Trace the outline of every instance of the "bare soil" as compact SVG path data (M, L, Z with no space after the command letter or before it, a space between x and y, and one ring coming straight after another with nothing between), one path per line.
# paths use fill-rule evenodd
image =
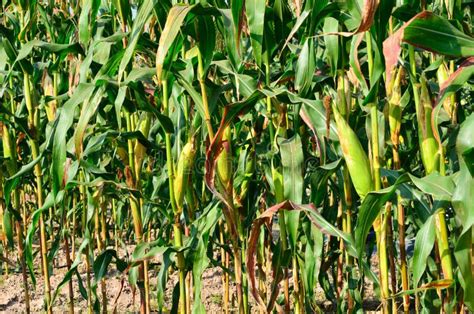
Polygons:
M126 276L119 272L111 265L106 278L108 311L111 312L115 310L119 313L135 313L139 311L139 292L131 287ZM0 275L0 313L25 313L23 281L19 267L10 267L9 273ZM203 275L201 296L203 304L209 313L223 313L222 297L223 293L222 276L222 270L217 267L207 268ZM43 313L43 300L44 282L40 274L36 273L37 284L34 288L29 277L30 305L32 313ZM53 295L67 271L65 255L61 250L53 263L54 269L50 279ZM68 312L69 306L68 284L65 284L59 292L53 306L53 313L59 313ZM74 275L73 279L74 299L74 309L76 313L86 312L88 302L80 295L78 280ZM177 274L170 275L165 294L165 305L167 310L171 310L173 288L177 283ZM158 267L150 270L151 298L152 311L157 309L156 296L156 282ZM364 302L364 308L369 311L378 310L379 302L375 301L370 282L368 283L366 294L367 302ZM326 300L322 289L318 288L316 292L317 301L322 310L327 313L336 311L330 302ZM236 295L235 286L230 284L231 311L236 309ZM84 265L80 265L79 269L84 287L86 283L86 274ZM256 306L253 298L249 295L250 307ZM40 269L39 258L35 258L36 269ZM102 298L100 286L97 286L97 294ZM94 275L92 271L90 275L94 283Z

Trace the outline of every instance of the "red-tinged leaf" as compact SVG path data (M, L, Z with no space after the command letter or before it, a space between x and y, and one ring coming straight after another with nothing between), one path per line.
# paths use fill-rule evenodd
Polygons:
M441 279L443 280L439 280L431 282L421 286L421 289L445 289L449 287L453 284L453 280L449 279Z
M211 192L215 196L224 204L223 213L230 228L230 231L233 237L237 236L236 224L232 212L234 208L232 197L228 195L220 193L216 188L215 183L215 177L217 160L224 147L223 135L226 127L232 122L234 118L240 114L243 114L249 111L254 106L257 101L263 97L263 93L256 92L244 101L232 104L225 107L219 128L211 142L206 154L206 161L205 166L206 170L205 175L205 181L206 185Z
M232 0L231 3L231 7L232 17L234 21L235 25L235 36L234 41L238 51L240 47L240 40L242 31L246 28L245 21L246 23L245 14L245 1L243 0Z
M302 1L300 0L294 0L294 3L296 12L296 16L299 17L301 14Z
M364 5L362 17L359 27L355 31L351 32L333 32L325 34L327 35L339 35L347 37L353 36L352 41L350 55L350 62L351 68L357 79L357 83L360 83L365 95L368 94L368 89L367 84L362 72L358 56L358 48L364 37L362 33L370 29L373 23L375 14L377 10L379 4L379 0L364 0Z
M256 266L256 252L260 233L262 225L270 223L273 216L281 210L295 210L304 212L312 223L322 232L328 235L343 239L347 250L349 254L355 257L357 253L354 246L352 238L335 227L324 219L313 204L296 204L288 200L269 208L253 221L248 242L247 261L247 267L250 284L251 292L261 309L268 313L272 312L274 305L274 299L272 298L267 306L258 293L255 274ZM278 284L273 285L278 289Z
M433 132L436 139L439 144L441 143L440 136L438 130L438 122L439 112L442 106L440 106L443 102L446 97L452 93L460 89L465 82L474 74L474 57L470 57L464 61L455 72L452 73L446 81L441 84L439 93L431 116Z
M453 282L453 280L449 279L442 279L440 280L433 281L431 282L423 285L418 288L409 290L406 290L393 295L389 298L396 298L405 295L413 294L421 292L428 290L436 289L437 290L446 289L452 286Z
M353 37L352 42L350 54L350 61L351 69L356 79L351 82L355 85L356 85L360 84L365 94L368 94L369 90L360 65L358 54L358 48L364 37L364 35L362 34L357 34L357 35Z
M423 11L415 16L383 42L383 51L385 59L386 81L390 82L393 68L396 64L401 51L401 43L405 42L417 47L440 54L456 57L469 57L474 55L474 39L457 29L447 20L434 14L429 11Z
M408 22L404 25L396 32L393 34L383 42L383 52L385 60L386 79L387 85L390 84L392 72L397 63L401 50L401 40L403 31L408 24L415 19L420 15L424 13L424 11L414 17Z
M450 75L448 79L440 85L440 91L436 103L437 105L443 101L445 97L449 94L458 90L474 73L474 57L470 57L463 62L455 72Z
M370 29L370 28L373 23L375 14L377 10L379 4L379 0L364 0L364 5L361 23L360 24L357 30L354 34L364 32Z
M285 202L272 206L259 216L253 223L251 228L250 235L248 243L247 260L246 262L247 264L248 275L250 280L250 284L251 292L257 303L261 309L265 312L267 312L267 305L266 305L258 292L255 275L256 271L256 252L258 241L260 234L260 230L262 225L270 222L273 215L282 209L292 209L294 205L291 201L285 201ZM272 304L268 304L268 312L271 312Z
M375 14L377 10L380 0L364 0L364 4L361 21L358 27L355 31L349 32L333 32L323 34L325 35L340 35L345 37L349 37L359 33L362 33L370 29L373 23Z

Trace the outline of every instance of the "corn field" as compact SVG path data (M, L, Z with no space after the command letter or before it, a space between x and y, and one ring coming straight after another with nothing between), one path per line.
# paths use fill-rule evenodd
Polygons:
M18 289L17 307L0 302L0 310L25 312L256 313L360 313L373 310L384 313L474 313L474 48L472 2L465 0L264 0L3 0L0 15L0 241L0 301ZM134 296L126 307L120 301L125 289ZM8 278L20 278L17 286L8 286ZM209 271L213 271L216 281L207 280ZM209 297L208 289L218 292Z

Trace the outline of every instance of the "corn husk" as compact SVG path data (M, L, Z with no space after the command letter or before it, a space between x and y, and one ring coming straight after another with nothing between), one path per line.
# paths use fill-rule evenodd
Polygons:
M418 126L418 130L420 145L420 152L423 164L427 174L431 173L439 168L439 148L433 133L431 117L432 111L432 105L425 79L423 77L421 80L420 108L417 112Z
M223 148L217 159L217 168L218 186L222 191L229 196L232 194L232 159L231 136L231 130L229 126L224 130L222 141Z
M180 155L178 160L175 178L174 183L174 193L177 206L179 211L181 212L183 207L184 199L186 192L188 184L188 179L194 165L194 162L196 151L194 143L190 140L183 148Z
M339 139L346 164L352 181L356 191L361 198L364 198L368 193L374 189L374 183L372 177L369 160L355 132L351 128L339 112L335 106L333 106L334 115Z

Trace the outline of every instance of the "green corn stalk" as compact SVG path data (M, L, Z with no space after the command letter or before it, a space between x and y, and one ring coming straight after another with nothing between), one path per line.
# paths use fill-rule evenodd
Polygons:
M389 114L389 119L390 135L391 135L394 169L398 171L401 167L399 154L400 134L402 111L400 104L401 98L401 79L404 72L402 67L397 69L394 78L387 90L387 94L389 98L388 108ZM400 258L400 267L402 286L402 291L406 291L409 290L409 282L406 256L405 241L405 211L402 203L402 199L399 194L397 197L397 213L398 225ZM403 302L404 312L408 314L410 307L410 301L408 295L403 295Z
M24 243L23 226L22 221L15 220L17 234L18 250L19 257L21 265L22 276L23 282L25 309L25 313L30 313L30 295L28 285L26 266L25 258L24 253L24 248L23 241ZM5 159L7 159L7 170L10 176L14 175L18 169L17 160L13 142L12 144L11 138L10 131L6 124L2 124L2 136L3 154ZM13 203L14 209L20 212L20 195L19 190L15 189L13 192ZM12 106L14 105L12 98Z
M271 170L275 188L275 197L278 204L284 200L283 183L283 177L280 171L274 166L272 161ZM276 141L274 125L274 119L272 107L271 97L267 96L266 99L266 108L269 122L268 126L271 145L272 149L276 151ZM288 249L286 229L285 216L283 212L279 212L278 219L280 230L280 237L283 253ZM289 280L288 269L286 266L284 270L284 286L283 284L285 311L290 312L289 287ZM270 87L270 74L271 68L268 51L264 53L265 67L265 73L266 85Z
M38 134L39 114L38 108L33 103L33 93L31 89L30 76L26 72L23 77L24 82L25 98L26 104L28 111L28 120L30 128L33 133L30 142L32 153L32 158L35 159L39 157L39 147L37 138ZM41 213L39 222L40 226L40 246L42 261L42 265L45 287L45 295L46 309L48 313L52 313L51 302L51 288L49 276L47 250L47 238L43 212ZM43 183L41 166L38 162L35 166L34 172L36 179L36 188L37 204L40 209L43 205Z
M77 254L83 255L88 313L94 313L96 304L105 312L113 301L104 281L92 282L101 251L114 255L101 266L121 268L128 259L123 260L121 246L145 248L145 254L166 248L177 260L164 259L161 268L135 250L130 280L138 280L141 313L151 312L155 297L148 276L158 271L158 304L162 304L170 262L176 262L180 279L179 313L201 312L209 302L191 304L194 279L198 277L185 262L194 261L193 270L216 260L203 255L202 242L215 254L220 249L223 268L223 306L225 313L231 310L229 285L236 281L239 312L255 312L247 297L247 253L255 248L258 290L270 309L259 308L262 313L273 310L276 301L284 312L324 312L310 292L322 288L326 296L337 295L337 311L366 310L360 297L365 288L356 273L372 276L363 260L353 263L351 236L357 206L377 203L368 209L382 213L375 222L384 311L399 309L394 301L403 298L403 311L410 312L410 294L417 295L417 308L441 304L446 312L452 304L459 313L470 307L468 237L458 230L470 229L469 201L470 159L469 146L457 157L451 148L456 141L457 125L472 115L469 79L456 81L472 60L473 44L463 21L467 6L452 2L424 2L421 9L428 9L409 22L398 20L407 9L398 3L366 1L359 6L341 6L332 1L309 1L293 4L281 0L211 1L194 4L147 0L132 4L128 0L101 1L18 1L2 2L0 40L0 93L3 124L1 181L3 189L14 186L10 192L0 191L0 196L12 199L5 207L6 229L12 216L16 225L7 234L13 236L15 248L4 251L8 260L16 255L26 284L25 257L31 250L31 242L24 246L25 230L37 208L49 205L33 232L39 232L38 271L49 293L56 288L47 271L57 267L57 240L66 253L66 267L73 272ZM452 195L453 219L446 219L443 208L430 220L437 253L423 251L424 256L440 256L441 281L411 286L404 239L418 233L418 224L407 225L423 216L417 209L438 203L435 194L416 184L403 184L403 190L417 190L414 201L402 199L387 183L403 172L419 173L418 156L428 178L418 178L424 184L440 172L447 187L446 203ZM300 216L296 226L286 207L274 213L280 225L279 240L272 237L273 219L260 227L256 247L250 247L247 236L269 202L284 202L288 197L287 174L279 163L277 138L299 134L304 157L317 159L316 172L302 172L301 203L317 202L315 216ZM187 173L198 151L205 151L215 138L214 129L218 123L229 126L224 133L224 150L217 160L215 186L227 200L222 220L217 209L208 209L217 201L207 190L200 172ZM102 88L105 94L83 129L84 152L75 157L69 146L79 107L68 107L83 87ZM64 132L66 159L61 202L51 206L46 196L58 192L58 182L46 171L56 159L51 157L50 134L56 132L58 119L63 114L72 119L70 128ZM452 82L441 104L452 123L441 128L450 152L445 155L436 130L437 109L433 109L429 87ZM400 43L409 43L410 72L415 108L403 111L400 103L405 74L395 66L405 48ZM392 151L379 157L376 106L386 96ZM355 105L368 97L372 124L368 158L359 136L349 125L361 125L365 114ZM391 207L396 198L401 269L395 275L391 253ZM248 141L244 180L234 180L232 165L244 149L234 149ZM166 76L161 101L149 96L155 88L152 68L161 67ZM52 304L45 290L46 312L78 309L73 290L66 305ZM152 56L158 40L167 53L157 65ZM327 235L309 228L309 217L317 217ZM28 288L25 284L25 311L36 310L33 293L28 309ZM123 103L113 102L119 88L128 88ZM279 269L291 246L291 269ZM108 246L107 230L109 218L115 249ZM319 101L323 94L337 99L334 106ZM448 54L450 61L439 60L421 50L433 51L442 58ZM390 36L400 35L385 50L387 30ZM167 175L158 170L166 163L169 187L163 187ZM337 149L341 149L346 164L337 163ZM276 274L276 283L269 288L265 280ZM92 105L88 98L80 99L76 106ZM148 146L136 137L138 130L148 140ZM225 109L224 121L212 115ZM410 136L417 131L420 143L413 143ZM42 161L33 167L28 162L39 156ZM408 123L416 110L416 127ZM415 66L413 46L420 50ZM335 80L325 78L328 66ZM76 246L84 240L90 242L86 248ZM163 21L174 20L165 31ZM427 271L423 279L429 281L433 274ZM74 282L65 277L71 291ZM160 159L163 147L168 157ZM371 87L361 81L369 77ZM173 156L174 144L180 154ZM401 287L393 286L400 277ZM387 75L382 74L385 59ZM332 273L334 288L327 274ZM188 143L180 144L184 134ZM352 195L353 186L360 199ZM458 163L467 166L458 171ZM124 120L125 128L116 127ZM214 220L220 230L215 232Z
M414 96L417 116L419 141L421 158L427 174L430 174L435 171L440 171L441 175L445 175L443 147L439 143L439 147L433 133L433 128L431 116L432 114L432 108L431 101L425 80L422 76L421 81L421 86L415 82L412 82ZM445 210L441 208L436 215L436 237L438 244L439 255L441 259L441 263L444 279L453 280L453 271L451 256L451 252L449 246L449 238L445 216ZM409 57L412 74L412 80L414 80L416 72L415 58L415 53L413 47L409 45Z
M387 234L388 220L391 215L386 211L391 211L389 206L384 214L379 216L374 225L374 230L378 233L377 248L379 255L379 263L381 282L381 286L382 302L386 313L390 312L388 297L390 296L388 274L388 263L387 252L388 254ZM375 103L368 105L370 106L372 138L371 139L371 149L373 160L374 186L375 190L381 190L381 181L380 172L381 164L379 152L378 123L377 108Z
M165 133L166 151L166 157L169 181L170 199L174 215L174 224L173 226L175 246L179 249L183 246L182 232L182 228L180 220L181 210L176 203L175 184L175 175L174 168L175 168L172 155L171 138L170 133ZM180 289L179 308L180 313L186 313L186 294L185 267L184 255L181 251L177 255L177 264L179 271L179 285ZM163 105L163 110L165 115L169 116L168 91L167 79L162 81Z
M245 275L242 263L242 259L244 256L244 249L240 245L244 239L243 238L243 233L241 219L239 211L234 208L226 209L232 217L227 217L227 223L235 223L238 234L236 235L231 234L231 240L233 245L234 257L235 276L239 309L239 313L248 313L248 299L246 291L246 284ZM216 166L217 182L218 189L231 204L233 203L233 185L232 146L231 139L232 137L230 125L224 129L222 138L223 144L223 149L217 158Z
M93 313L92 292L92 288L90 272L91 269L90 264L90 244L88 244L84 251L86 268L85 266L86 274L86 278L87 300L87 310L88 314ZM83 184L79 186L80 193L80 197L82 208L82 235L85 239L87 236L87 232L88 228L87 223L87 193L86 188ZM79 174L79 179L83 182L85 182L84 170L83 172L82 168Z
M390 219L390 207L387 206L385 213L381 213L374 223L374 229L376 233L377 249L379 260L379 264L381 287L381 292L383 312L388 314L391 310L390 306L391 304L388 300L390 293L389 289L387 249L388 248L387 237L388 219ZM371 129L371 141L372 163L374 186L374 190L380 190L382 184L380 175L381 161L382 156L379 155L380 149L379 151L378 117L377 102L367 105L370 109ZM372 40L370 32L366 32L365 36L367 47L368 69L369 77L372 77L374 69L374 58L372 44Z
M345 119L348 124L351 108L351 93L349 81L343 70L338 72L337 96L337 101L336 103L341 114ZM341 215L341 220L342 230L350 234L352 231L352 202L351 181L348 168L344 166L343 173L344 199L345 211ZM340 246L345 253L344 257L342 253L339 261L342 267L343 258L345 258L347 265L352 265L352 259L349 255L344 246L342 238L340 241ZM347 291L348 305L348 310L351 311L353 307L353 301L349 290ZM340 287L342 291L342 286L340 286ZM348 276L347 280L349 280Z

